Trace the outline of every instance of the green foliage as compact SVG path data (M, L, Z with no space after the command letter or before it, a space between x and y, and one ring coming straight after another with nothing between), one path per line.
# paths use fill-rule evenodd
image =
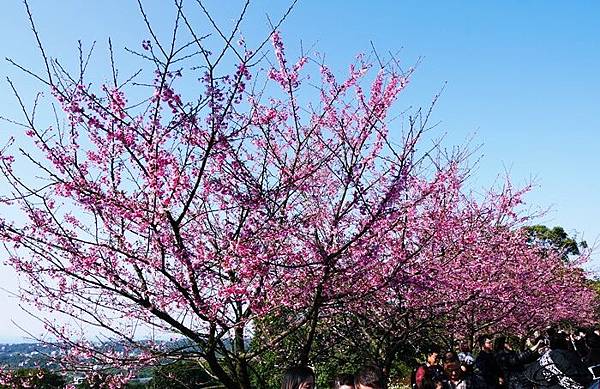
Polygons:
M595 304L596 317L600 318L600 280L598 279L590 279L589 281L588 279L588 284L589 288L593 290L596 294L596 306Z
M589 287L592 289L600 296L600 280L596 279L592 280L589 280Z
M354 373L362 366L367 364L384 365L389 353L394 353L393 363L387 367L389 375L395 382L400 380L404 377L409 377L415 356L413 347L405 339L391 338L388 343L382 342L386 337L372 337L364 331L357 318L353 318L349 313L343 316L330 317L317 327L316 338L310 353L309 364L315 371L317 387L330 387L335 377L342 373ZM253 387L275 389L280 387L282 374L287 368L298 364L300 355L307 336L306 329L303 328L289 335L277 348L270 349L262 355L255 367L253 378ZM289 328L289 323L295 320L294 313L289 312L287 316L283 315L284 319L278 318L266 318L257 323L256 332L250 344L250 348L261 346L261 337L267 337L271 334L280 333ZM372 326L371 331L377 330Z
M199 362L190 360L183 360L158 367L154 372L152 381L147 387L154 389L178 389L213 388L221 387L206 371L206 370Z
M583 241L577 242L576 237L570 237L561 226L556 226L551 229L543 225L535 225L533 226L526 226L524 228L528 235L528 239L531 244L537 245L544 251L553 250L557 250L561 252L564 260L568 260L569 255L580 255L580 249L584 249L588 247L587 242Z
M252 386L259 388L276 388L280 387L283 372L288 368L297 364L303 342L307 335L305 328L301 327L298 331L295 331L284 339L276 348L272 348L261 354L251 373ZM282 333L289 327L289 323L296 319L292 311L282 312L281 316L266 317L260 320L255 323L256 327L255 333L249 345L250 351L264 346L263 340L271 337L271 334Z
M129 389L143 389L152 388L151 384L137 383L127 383L126 388Z
M13 372L13 377L10 382L10 385L0 385L0 388L5 389L34 388L39 389L58 389L63 388L66 384L64 377L60 375L45 369L33 368L22 368L24 369L19 369Z
M302 327L288 336L275 348L270 349L262 355L256 366L252 379L253 387L270 388L280 388L283 372L288 368L299 364L302 351L308 335L306 327ZM316 371L317 387L329 387L330 383L338 372L347 370L346 365L342 358L343 354L339 352L327 334L327 328L320 326L317 330L314 344L310 354L310 366ZM289 328L289 323L298 319L291 310L278 317L268 317L257 322L255 335L250 344L251 348L260 347L263 338L267 339L273 334L281 333Z

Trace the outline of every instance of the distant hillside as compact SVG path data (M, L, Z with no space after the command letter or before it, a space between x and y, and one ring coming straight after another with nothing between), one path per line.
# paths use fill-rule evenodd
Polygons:
M39 366L52 368L50 367L48 361L53 357L59 355L60 351L57 347L46 345L39 343L20 343L16 344L0 344L0 366L19 367L34 367Z
M0 366L7 366L11 368L30 367L44 367L52 370L54 367L51 361L53 357L59 356L62 351L57 346L40 343L27 343L5 344L0 343ZM187 340L178 340L174 341L162 342L165 350L172 349L177 349L182 350L188 348L190 351L196 348ZM125 347L121 344L116 342L106 342L101 345L103 347L117 351L125 351Z

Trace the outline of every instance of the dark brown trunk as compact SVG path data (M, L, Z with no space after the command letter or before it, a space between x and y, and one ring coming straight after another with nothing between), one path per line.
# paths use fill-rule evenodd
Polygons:
M213 350L213 352L205 354L205 359L211 371L227 389L241 389L242 387L224 370L218 360Z
M300 358L300 365L307 366L309 362L310 353L314 342L318 322L321 299L322 287L319 287L316 294L312 312L312 317L309 323L309 330Z
M235 353L238 357L235 362L236 372L239 382L240 388L245 389L251 389L251 385L249 373L248 371L247 360L238 356L242 355L245 351L244 336L244 332L243 327L236 327L235 332L235 339L234 341Z

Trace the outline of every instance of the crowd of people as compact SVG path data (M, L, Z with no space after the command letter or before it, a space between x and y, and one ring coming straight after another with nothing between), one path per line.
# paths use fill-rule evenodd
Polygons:
M468 389L472 388L509 389L552 389L559 388L576 389L597 388L600 380L600 332L592 330L580 330L570 333L549 328L542 334L537 333L522 350L515 350L505 336L494 337L485 335L478 338L478 353L475 358L466 345L462 345L460 352L449 351L442 355L438 349L432 348L427 354L427 360L415 370L411 384L414 389Z
M478 338L477 349L474 354L468 344L461 344L458 350L443 352L435 346L426 351L425 361L413 370L411 377L411 389L556 389L560 388L573 389L600 389L600 330L578 330L572 333L549 328L542 333L535 333L521 350L514 349L507 337L483 335ZM385 389L386 384L383 374L376 366L366 366L355 375L349 374L340 374L331 385L335 389ZM309 367L295 367L285 372L281 389L315 389L315 374Z

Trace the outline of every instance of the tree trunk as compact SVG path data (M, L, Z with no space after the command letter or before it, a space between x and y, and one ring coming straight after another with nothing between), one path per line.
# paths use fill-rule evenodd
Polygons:
M235 327L235 334L234 345L235 355L239 357L235 360L236 373L237 378L238 377L240 388L245 389L251 389L251 385L247 362L245 358L239 356L245 352L244 335L244 331L243 327Z
M221 382L227 389L242 389L242 386L237 382L223 369L216 356L214 351L206 353L204 357L211 371Z

